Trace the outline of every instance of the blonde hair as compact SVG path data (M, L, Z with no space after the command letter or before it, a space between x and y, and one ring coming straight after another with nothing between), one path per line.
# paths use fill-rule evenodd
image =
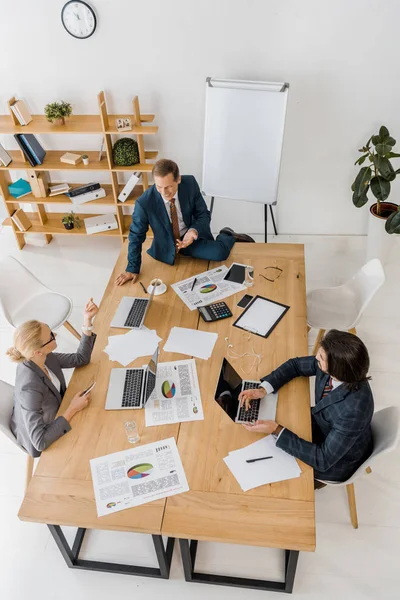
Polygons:
M31 359L35 350L39 350L42 345L41 332L42 323L36 320L31 320L24 323L17 328L14 334L14 346L8 349L6 353L13 362L21 362L26 359Z

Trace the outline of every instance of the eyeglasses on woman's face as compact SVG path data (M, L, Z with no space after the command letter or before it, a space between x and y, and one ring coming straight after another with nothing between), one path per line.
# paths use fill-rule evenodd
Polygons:
M49 344L53 341L55 340L55 335L51 330L50 335L50 340L43 344L42 344L41 348L42 348Z

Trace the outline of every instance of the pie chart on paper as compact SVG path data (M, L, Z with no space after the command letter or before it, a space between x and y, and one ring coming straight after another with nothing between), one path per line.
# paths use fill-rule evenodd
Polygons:
M212 292L217 289L217 285L215 284L206 284L200 288L200 293L202 294L206 294Z
M176 388L175 384L171 381L165 380L162 384L161 389L162 393L165 398L172 398L174 397L176 392Z
M153 465L149 463L141 463L136 465L135 465L128 470L127 474L129 479L139 479L149 476L153 468Z

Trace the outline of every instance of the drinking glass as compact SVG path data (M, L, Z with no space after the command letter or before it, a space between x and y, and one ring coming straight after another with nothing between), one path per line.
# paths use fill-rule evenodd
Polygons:
M244 285L247 287L252 287L254 284L254 267L252 266L247 265L245 269L245 278Z
M136 421L126 421L124 425L127 438L129 443L134 444L141 440L137 429Z

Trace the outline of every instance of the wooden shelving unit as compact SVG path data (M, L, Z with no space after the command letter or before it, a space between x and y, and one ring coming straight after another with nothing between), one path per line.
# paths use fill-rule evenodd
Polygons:
M140 114L139 100L135 96L133 100L133 114L108 114L104 92L98 93L99 115L74 115L69 118L64 126L53 125L47 121L44 115L32 115L33 119L29 125L23 126L16 124L14 115L10 109L10 115L0 115L0 134L11 135L20 133L47 134L103 134L105 143L102 158L99 162L99 152L81 150L69 151L88 155L90 163L87 167L81 163L75 166L60 162L60 158L66 151L47 151L43 164L31 167L20 150L8 151L13 160L8 167L0 166L0 190L9 216L2 224L12 226L18 247L22 249L25 244L24 233L19 231L10 216L23 204L36 205L36 213L26 213L32 222L32 226L26 233L43 233L48 244L54 235L87 235L85 227L66 230L61 223L62 213L47 212L49 206L60 204L66 205L66 212L76 207L83 211L85 206L100 206L98 214L102 214L101 207L114 206L119 229L95 234L96 236L119 237L122 241L128 237L131 215L123 215L123 206L134 206L136 199L149 187L148 174L152 172L153 164L147 162L157 159L158 151L144 149L144 136L155 135L159 127L147 124L154 122L155 114ZM32 170L36 172L69 171L77 171L84 180L82 171L109 172L110 183L101 185L106 191L106 197L77 206L66 195L40 197L30 194L19 199L11 197L7 188L11 181L10 170ZM138 143L140 163L129 167L121 167L114 165L112 157L113 136L118 135L124 136L134 134ZM124 185L118 181L118 172L142 172L141 182L135 187L128 200L123 203L118 200L118 196ZM132 131L119 133L115 125L116 119L130 117L132 121ZM88 174L87 180L69 185L76 187L93 180L93 176ZM81 219L96 215L78 213Z

